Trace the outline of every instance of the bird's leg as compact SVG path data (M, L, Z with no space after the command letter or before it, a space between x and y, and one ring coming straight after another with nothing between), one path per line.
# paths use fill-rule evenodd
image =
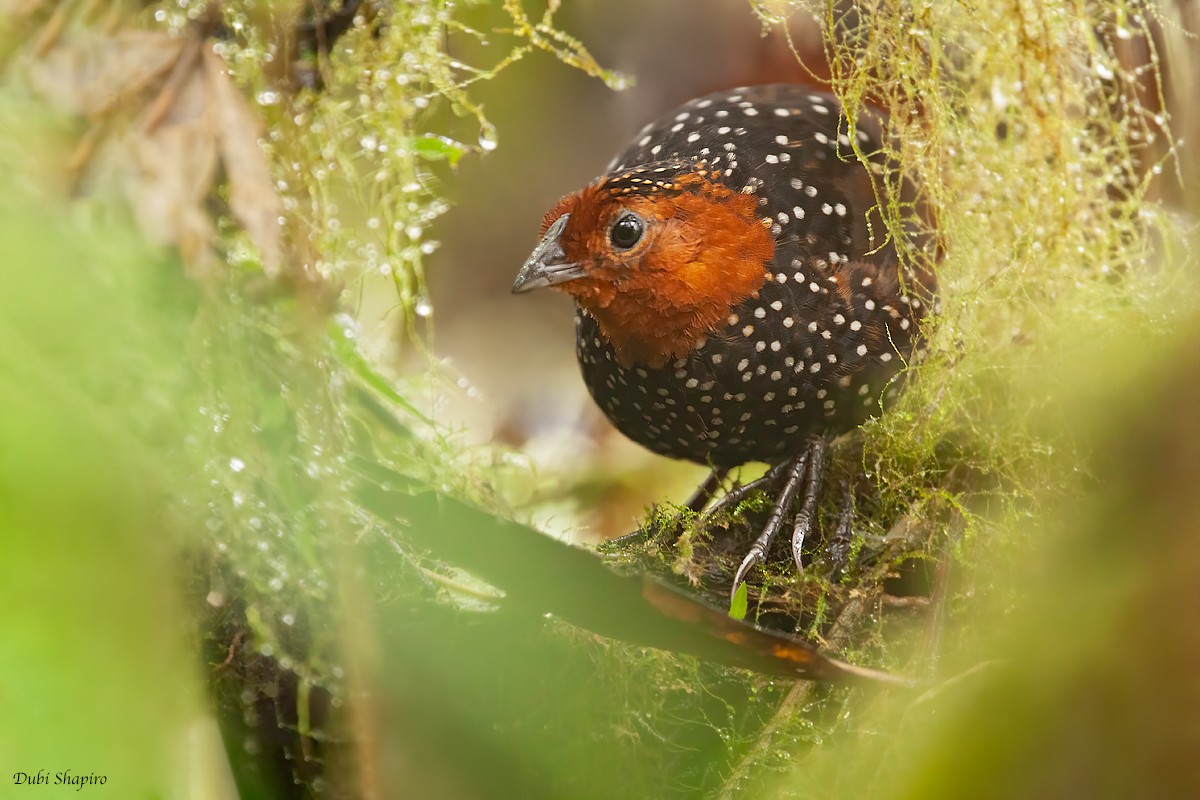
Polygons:
M784 462L772 468L760 478L730 490L711 508L706 512L705 517L711 517L722 511L735 507L754 492L768 486L777 480L787 466L789 462Z
M794 496L803 480L807 463L811 454L811 450L795 457L772 470L772 472L786 466L786 479L782 490L773 505L762 533L753 543L735 574L731 591L731 600L750 569L764 560L772 540L781 526L785 517L790 510Z
M818 437L811 440L807 453L808 467L800 509L795 518L792 536L792 554L799 573L803 574L802 550L805 539L811 533L815 519L816 505L821 489L826 468L826 458L827 442L824 437Z
M757 480L730 491L716 504L706 512L704 516L709 517L728 507L734 506L754 491L775 480L780 473L781 467L776 467ZM728 468L715 468L688 503L686 507L698 513L704 508L728 473ZM611 539L603 544L604 549L617 549L645 541L652 533L651 529L643 527L630 533Z
M850 550L852 535L853 503L853 493L847 484L843 481L842 486L843 499L836 529L827 546L827 552L829 559L829 578L836 581L837 575L844 566Z
M715 467L686 504L687 508L695 513L700 513L712 498L729 472L728 468Z

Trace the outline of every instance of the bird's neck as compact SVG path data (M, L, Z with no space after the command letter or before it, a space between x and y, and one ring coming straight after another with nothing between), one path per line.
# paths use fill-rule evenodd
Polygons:
M726 325L734 307L756 295L769 275L764 268L771 251L750 239L749 243L733 252L728 247L706 247L695 252L698 257L685 262L675 261L669 271L645 269L611 283L597 283L576 294L576 300L596 321L601 332L612 345L619 363L628 368L636 365L655 368L687 354L715 332ZM763 238L768 248L774 246L767 234Z

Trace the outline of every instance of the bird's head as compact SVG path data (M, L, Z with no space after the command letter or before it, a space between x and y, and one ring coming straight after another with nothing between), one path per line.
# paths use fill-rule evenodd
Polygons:
M724 323L733 306L757 292L768 275L768 264L775 252L769 221L759 218L757 196L736 192L717 182L703 166L689 162L660 162L611 174L560 201L544 218L541 240L517 276L514 293L554 285L572 296L596 321L622 364L656 366L685 354Z

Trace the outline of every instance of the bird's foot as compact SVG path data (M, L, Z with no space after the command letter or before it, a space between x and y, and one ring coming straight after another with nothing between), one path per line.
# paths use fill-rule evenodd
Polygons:
M706 507L718 490L729 472L728 468L716 467L684 506L697 515Z
M846 483L842 481L842 503L836 528L833 536L829 538L826 548L826 553L829 561L827 576L830 581L836 582L841 571L845 568L850 552L852 541L853 493Z
M721 486L729 472L728 468L720 467L715 467L684 506L694 513L700 514L712 499ZM631 532L611 539L602 544L601 552L617 552L625 548L640 544L656 535L655 525L644 525Z
M734 576L731 591L733 597L751 569L764 561L774 538L791 512L798 494L800 498L800 507L794 518L792 536L792 553L798 570L803 573L802 550L805 539L812 533L816 515L816 504L820 494L826 466L827 441L820 437L812 440L802 452L772 469L761 481L770 477L772 482L781 474L786 476L781 490L776 498L761 534L752 544Z

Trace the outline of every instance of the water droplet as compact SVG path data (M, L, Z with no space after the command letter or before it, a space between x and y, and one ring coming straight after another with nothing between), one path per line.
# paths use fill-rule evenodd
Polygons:
M496 132L494 126L485 123L481 130L479 138L479 146L486 152L490 152L495 150L498 144Z
M239 458L234 457L229 460L229 466L232 471L236 473L242 472L245 468L245 462Z

